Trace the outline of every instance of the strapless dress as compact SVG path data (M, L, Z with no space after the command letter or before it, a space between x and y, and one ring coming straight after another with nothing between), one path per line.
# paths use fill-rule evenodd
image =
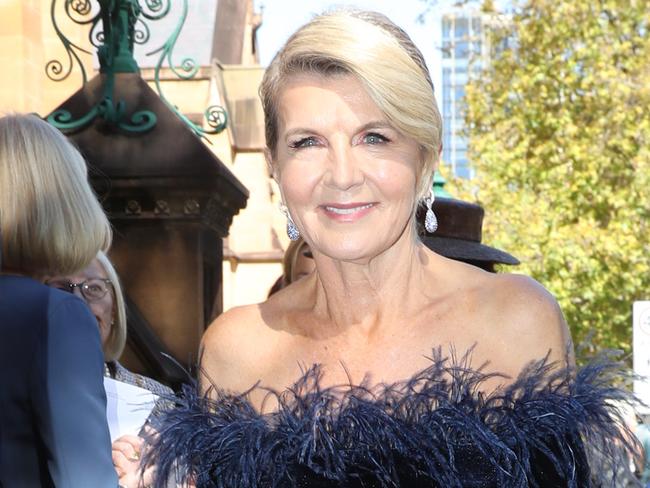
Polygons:
M627 457L620 453L633 447L623 431L616 403L633 401L629 392L612 384L618 366L603 357L577 369L557 369L545 359L530 364L512 383L488 395L481 393L481 385L489 375L467 366L467 357L457 360L443 357L439 350L433 353L430 367L399 383L370 386L366 384L323 388L321 367L311 367L293 387L281 392L268 391L279 403L276 411L260 414L244 394L232 394L216 389L210 399L199 394L196 385L186 386L176 405L153 421L157 433L149 439L144 463L157 464L156 487L164 487L170 478L180 482L192 480L198 488L209 487L232 488L331 488L338 487L381 488L488 488L547 488L604 486L594 483L590 460L606 461L610 468ZM612 478L610 486L621 486Z

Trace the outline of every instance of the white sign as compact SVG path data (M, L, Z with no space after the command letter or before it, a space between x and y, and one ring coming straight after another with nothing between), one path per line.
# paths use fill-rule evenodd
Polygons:
M646 405L650 406L650 301L636 301L633 305L633 365L635 374L644 377L634 381L634 392ZM650 413L650 407L641 407L638 412L646 415Z
M104 383L107 399L107 416L111 438L111 442L125 434L137 435L147 419L154 407L158 396L145 389L109 378L104 377Z

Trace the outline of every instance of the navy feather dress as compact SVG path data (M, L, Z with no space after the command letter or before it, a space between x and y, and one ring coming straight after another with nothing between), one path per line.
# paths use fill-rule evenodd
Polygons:
M598 360L576 371L554 369L545 359L530 365L511 386L484 397L479 388L486 374L466 367L467 362L444 359L438 350L430 367L403 383L373 387L355 386L320 388L320 368L309 369L294 388L280 393L268 392L277 397L279 408L273 413L259 414L244 395L234 395L218 390L211 400L198 394L196 387L186 387L176 407L155 420L156 435L150 438L143 465L157 464L156 488L165 486L168 479L194 482L197 487L244 488L326 487L403 488L561 487L580 488L592 486L587 451L611 462L620 458L620 447L632 449L621 432L621 421L612 402L631 401L627 392L612 386L612 363Z

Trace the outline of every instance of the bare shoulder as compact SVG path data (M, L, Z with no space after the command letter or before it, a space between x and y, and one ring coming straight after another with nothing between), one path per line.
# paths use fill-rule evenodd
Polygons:
M259 380L258 366L264 360L260 355L261 345L266 328L260 315L258 305L248 305L231 309L218 316L207 329L202 338L200 352L201 384L204 389L211 384L225 390L237 392L245 391L252 386Z
M245 306L235 307L221 314L212 322L203 335L201 348L207 352L211 351L216 348L218 349L233 341L237 341L241 338L241 334L256 326L259 321L258 305L247 305Z
M558 303L551 293L535 280L526 276L514 274L497 274L491 276L487 304L491 322L497 325L498 334L507 352L506 356L511 358L511 368L518 371L531 361L543 358L548 354L551 361L556 361L560 364L572 363L571 344L570 334Z

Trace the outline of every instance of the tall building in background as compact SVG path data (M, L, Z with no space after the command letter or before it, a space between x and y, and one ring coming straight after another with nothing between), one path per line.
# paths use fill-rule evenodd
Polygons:
M472 178L474 174L467 152L468 146L467 138L463 133L465 126L464 120L465 88L471 72L477 73L489 59L484 33L489 17L478 11L466 8L453 8L442 15L442 104L443 126L443 164L449 167L450 172L455 176L466 178Z

